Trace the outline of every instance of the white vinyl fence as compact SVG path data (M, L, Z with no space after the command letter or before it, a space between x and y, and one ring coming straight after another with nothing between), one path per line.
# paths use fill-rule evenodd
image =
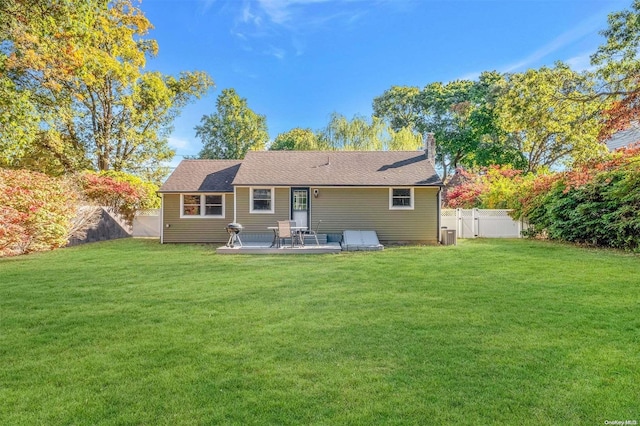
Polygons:
M489 238L521 238L521 231L527 227L522 221L515 221L509 215L510 210L468 209L441 209L441 227L457 230L457 238L474 238L478 237ZM156 209L139 212L133 222L133 237L160 237L160 210Z
M514 220L509 216L510 210L502 209L498 210L484 209L441 209L441 226L450 229L456 229L458 238L474 238L478 237L487 238L520 238L522 230L526 229L526 225L521 221Z
M133 237L153 237L160 238L160 210L158 209L139 211L133 221Z

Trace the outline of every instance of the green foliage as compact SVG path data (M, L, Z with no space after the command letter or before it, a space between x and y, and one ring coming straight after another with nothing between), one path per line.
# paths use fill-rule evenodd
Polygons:
M578 74L562 63L558 63L554 68L543 67L538 70L529 70L523 73L510 75L502 84L502 90L496 101L496 111L498 124L508 135L509 140L525 157L528 165L527 170L534 172L540 168L567 165L597 157L606 152L606 148L597 140L601 125L598 116L604 105L594 94L592 81L585 75Z
M156 193L158 186L150 182L144 181L140 178L123 172L109 171L103 171L98 173L87 171L78 175L77 179L84 197L90 202L97 205L110 207L123 216L130 225L138 211L160 207L160 200Z
M457 173L460 183L446 191L445 205L450 208L512 209L518 206L519 194L521 187L531 180L533 176L524 174L520 171L509 166L493 166L481 169L477 172L470 172L458 169Z
M375 116L370 119L360 116L355 116L350 120L344 116L334 112L328 124L319 134L319 145L322 149L337 150L359 150L366 151L389 150L415 150L422 147L422 137L408 127L399 128L397 131L390 127L381 119Z
M404 128L408 128L418 131L422 131L422 105L419 101L420 91L418 87L393 86L381 95L373 99L373 115L386 120L394 131L399 131Z
M344 116L334 112L331 116L329 123L320 133L320 143L328 149L333 150L345 150L354 151L358 150L369 151L383 150L385 139L386 125L380 120L375 117L370 121L365 117L355 116L350 120Z
M31 252L49 250L66 245L72 225L71 221L76 213L77 195L73 187L64 179L52 177L39 173L21 170L0 169L0 256L16 255Z
M517 216L526 218L532 226L531 235L543 235L553 239L636 251L640 251L640 148L631 148L611 154L606 161L598 163L593 162L585 164L570 171L540 178L527 187L521 188L521 205L516 211Z
M269 138L265 116L257 114L247 106L247 98L241 98L232 87L221 92L216 101L216 113L203 116L201 120L201 125L195 127L197 137L202 140L203 146L199 154L199 158L206 159L242 159L249 150L264 150Z
M403 150L408 151L418 150L423 148L423 141L422 136L414 131L409 127L404 127L397 131L392 128L388 129L390 140L387 145L389 150L399 151Z
M591 57L592 63L596 68L595 74L604 84L599 93L614 103L604 111L605 123L599 137L604 140L617 131L626 129L635 122L640 121L640 89L638 82L640 75L640 60L638 53L640 46L640 1L634 0L630 9L610 14L608 18L609 27L600 33L606 38L606 43L600 46L595 54Z
M286 132L279 134L269 148L271 150L302 150L306 151L313 150L322 150L318 137L311 129L295 128Z
M5 41L0 47L0 145L7 166L29 168L57 174L91 168L102 170L128 171L158 181L168 172L161 164L174 156L167 142L174 118L187 103L203 95L213 83L207 74L201 72L183 73L178 77L143 71L147 59L157 53L157 42L145 37L152 26L140 9L133 5L134 0L43 1L35 0L28 2L5 0L0 4L0 31ZM24 132L10 132L17 120L25 122Z
M451 172L460 166L475 167L497 164L509 164L521 168L526 165L521 154L509 143L506 134L497 126L494 108L496 89L505 78L495 72L484 72L477 81L459 80L444 84L439 82L429 84L421 90L414 87L393 87L373 100L374 115L383 119L396 131L406 128L417 134L433 133L436 141L437 160L446 179Z

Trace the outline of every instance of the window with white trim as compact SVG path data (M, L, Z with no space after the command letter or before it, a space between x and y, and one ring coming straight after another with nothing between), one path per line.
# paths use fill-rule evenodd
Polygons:
M275 202L274 197L274 188L250 188L250 213L274 213L274 206Z
M401 209L410 210L414 208L414 188L390 188L389 193L389 209Z
M181 218L224 218L225 202L224 194L181 194Z

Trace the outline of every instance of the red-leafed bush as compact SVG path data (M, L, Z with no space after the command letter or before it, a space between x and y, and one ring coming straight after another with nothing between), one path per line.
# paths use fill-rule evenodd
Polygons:
M52 249L66 245L72 219L75 215L77 206L77 193L66 179L50 177L41 173L22 170L14 170L0 169L0 256L7 256Z
M477 172L470 172L461 169L457 170L457 179L460 183L447 191L445 205L450 208L482 208L493 209L512 208L517 194L517 188L523 181L522 171L514 169L508 166L491 166L481 169Z
M131 224L137 211L159 207L159 199L156 193L158 187L137 177L121 172L108 171L99 173L87 171L78 175L77 181L85 198L91 203L112 208Z

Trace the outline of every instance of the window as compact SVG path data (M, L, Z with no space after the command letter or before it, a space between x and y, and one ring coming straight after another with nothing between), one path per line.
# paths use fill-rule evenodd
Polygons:
M413 188L390 188L390 196L389 209L406 209L410 210L414 208L413 199L414 201L414 192Z
M181 197L181 218L196 218L209 217L224 218L224 194L183 194Z
M274 213L274 188L250 188L250 209L251 213Z

